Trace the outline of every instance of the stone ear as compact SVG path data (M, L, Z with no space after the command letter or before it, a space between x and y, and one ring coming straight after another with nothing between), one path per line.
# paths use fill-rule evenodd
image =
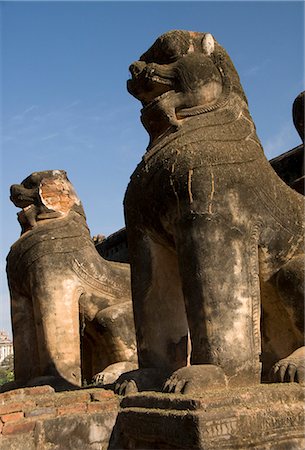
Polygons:
M214 46L215 44L213 36L209 33L206 33L203 38L202 41L202 50L205 55L209 56L214 50Z

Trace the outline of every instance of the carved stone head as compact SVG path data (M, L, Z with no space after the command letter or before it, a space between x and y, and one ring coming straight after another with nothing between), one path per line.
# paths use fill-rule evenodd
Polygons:
M12 185L10 189L10 198L14 205L23 209L18 214L18 220L21 226L23 233L35 227L37 222L64 217L68 214L71 209L75 209L84 216L83 208L80 201L72 185L68 179L65 171L61 170L50 170L48 171L34 172L20 183Z
M127 84L128 91L143 103L142 121L152 139L163 133L170 126L179 127L183 119L196 114L196 108L201 111L219 107L228 96L230 92L235 92L246 101L244 93L240 83L238 75L226 51L221 47L210 33L205 33L176 30L164 34L158 38L152 46L135 62L129 67L132 77Z

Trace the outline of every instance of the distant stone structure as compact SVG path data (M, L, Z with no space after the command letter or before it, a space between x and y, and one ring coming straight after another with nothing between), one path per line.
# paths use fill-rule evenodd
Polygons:
M293 114L293 121L302 141L302 144L285 153L270 160L270 163L279 176L291 187L300 193L304 195L304 166L305 162L304 157L304 99L305 93L304 91L298 95L293 104L292 112Z
M33 173L20 184L11 186L11 199L16 206L22 208L17 217L22 227L21 237L11 248L7 261L7 269L11 300L16 382L19 386L46 383L57 386L79 387L85 379L89 384L93 376L99 373L98 382L106 384L113 381L123 372L137 367L137 360L130 290L130 274L128 265L107 261L100 257L96 251L88 229L82 205L64 171L53 170Z
M126 229L123 228L110 235L106 238L96 241L95 245L98 252L102 257L108 260L113 261L127 263L129 262L128 248L127 241Z
M302 144L274 158L269 161L271 165L278 175L292 188L303 195L304 195L304 144Z
M244 386L260 383L262 367L264 380L271 369L275 380L304 381L304 304L303 300L304 240L304 204L302 196L291 189L278 177L264 156L238 75L227 53L210 34L174 30L163 35L130 68L132 76L128 83L128 91L141 101L143 106L141 119L151 138L146 153L131 178L124 201L132 282L132 291L140 371L122 379L120 392L130 383L144 390L147 371L163 373L163 380L172 373L165 385L165 391L190 393L217 386ZM191 343L191 365L187 367L188 335Z
M4 361L6 357L13 354L13 344L12 342L5 331L0 331L0 364Z

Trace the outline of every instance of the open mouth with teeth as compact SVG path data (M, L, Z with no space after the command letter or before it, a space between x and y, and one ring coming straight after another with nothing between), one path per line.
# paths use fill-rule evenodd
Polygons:
M150 64L146 65L139 62L131 65L130 71L133 77L127 81L127 88L130 93L142 102L143 106L146 107L157 101L162 97L166 96L170 91L174 91L174 73L173 68L167 65Z

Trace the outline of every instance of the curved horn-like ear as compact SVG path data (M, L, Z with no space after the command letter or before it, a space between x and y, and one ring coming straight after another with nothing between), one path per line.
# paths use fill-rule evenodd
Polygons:
M204 54L208 56L214 51L214 44L215 44L213 36L209 33L206 33L203 38L202 41L202 49Z

